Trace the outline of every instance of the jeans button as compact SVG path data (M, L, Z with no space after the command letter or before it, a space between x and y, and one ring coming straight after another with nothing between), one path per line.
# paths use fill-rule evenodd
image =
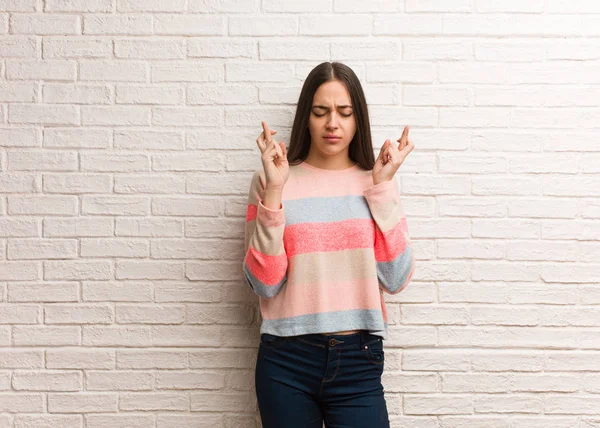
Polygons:
M336 345L337 341L336 339L330 339L329 342L329 346L332 347Z

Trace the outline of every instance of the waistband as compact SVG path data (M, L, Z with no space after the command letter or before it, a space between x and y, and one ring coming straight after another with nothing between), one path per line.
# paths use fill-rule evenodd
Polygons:
M285 337L286 340L296 340L315 346L323 348L333 347L356 348L362 348L365 346L382 341L381 336L374 335L365 330L361 330L360 332L346 335L333 334L331 335L325 335L317 333Z

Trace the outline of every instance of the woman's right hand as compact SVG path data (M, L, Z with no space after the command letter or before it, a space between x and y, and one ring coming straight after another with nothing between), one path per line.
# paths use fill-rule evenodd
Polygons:
M284 142L277 143L272 136L278 131L270 130L266 123L262 120L263 131L256 141L262 155L261 157L266 179L265 187L268 189L282 189L289 178L289 164L287 158L287 151Z

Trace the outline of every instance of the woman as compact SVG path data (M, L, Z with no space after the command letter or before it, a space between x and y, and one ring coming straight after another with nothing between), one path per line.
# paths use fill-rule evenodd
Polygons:
M382 292L397 294L410 282L414 269L414 257L394 175L414 146L408 139L408 126L396 145L387 140L374 160L366 100L359 80L350 68L340 63L323 62L310 72L302 88L292 129L289 152L283 142L276 143L273 131L263 122L263 131L257 139L263 167L254 173L249 194L246 224L244 270L247 283L259 297L262 318L261 339L255 373L255 386L263 428L321 428L324 420L326 427L390 427L381 379L384 363L383 340L387 338L387 313Z

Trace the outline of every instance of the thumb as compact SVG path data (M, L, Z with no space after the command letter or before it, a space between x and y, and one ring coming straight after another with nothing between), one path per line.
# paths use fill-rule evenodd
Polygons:
M282 140L279 144L282 150L283 157L287 157L287 149L284 142Z

